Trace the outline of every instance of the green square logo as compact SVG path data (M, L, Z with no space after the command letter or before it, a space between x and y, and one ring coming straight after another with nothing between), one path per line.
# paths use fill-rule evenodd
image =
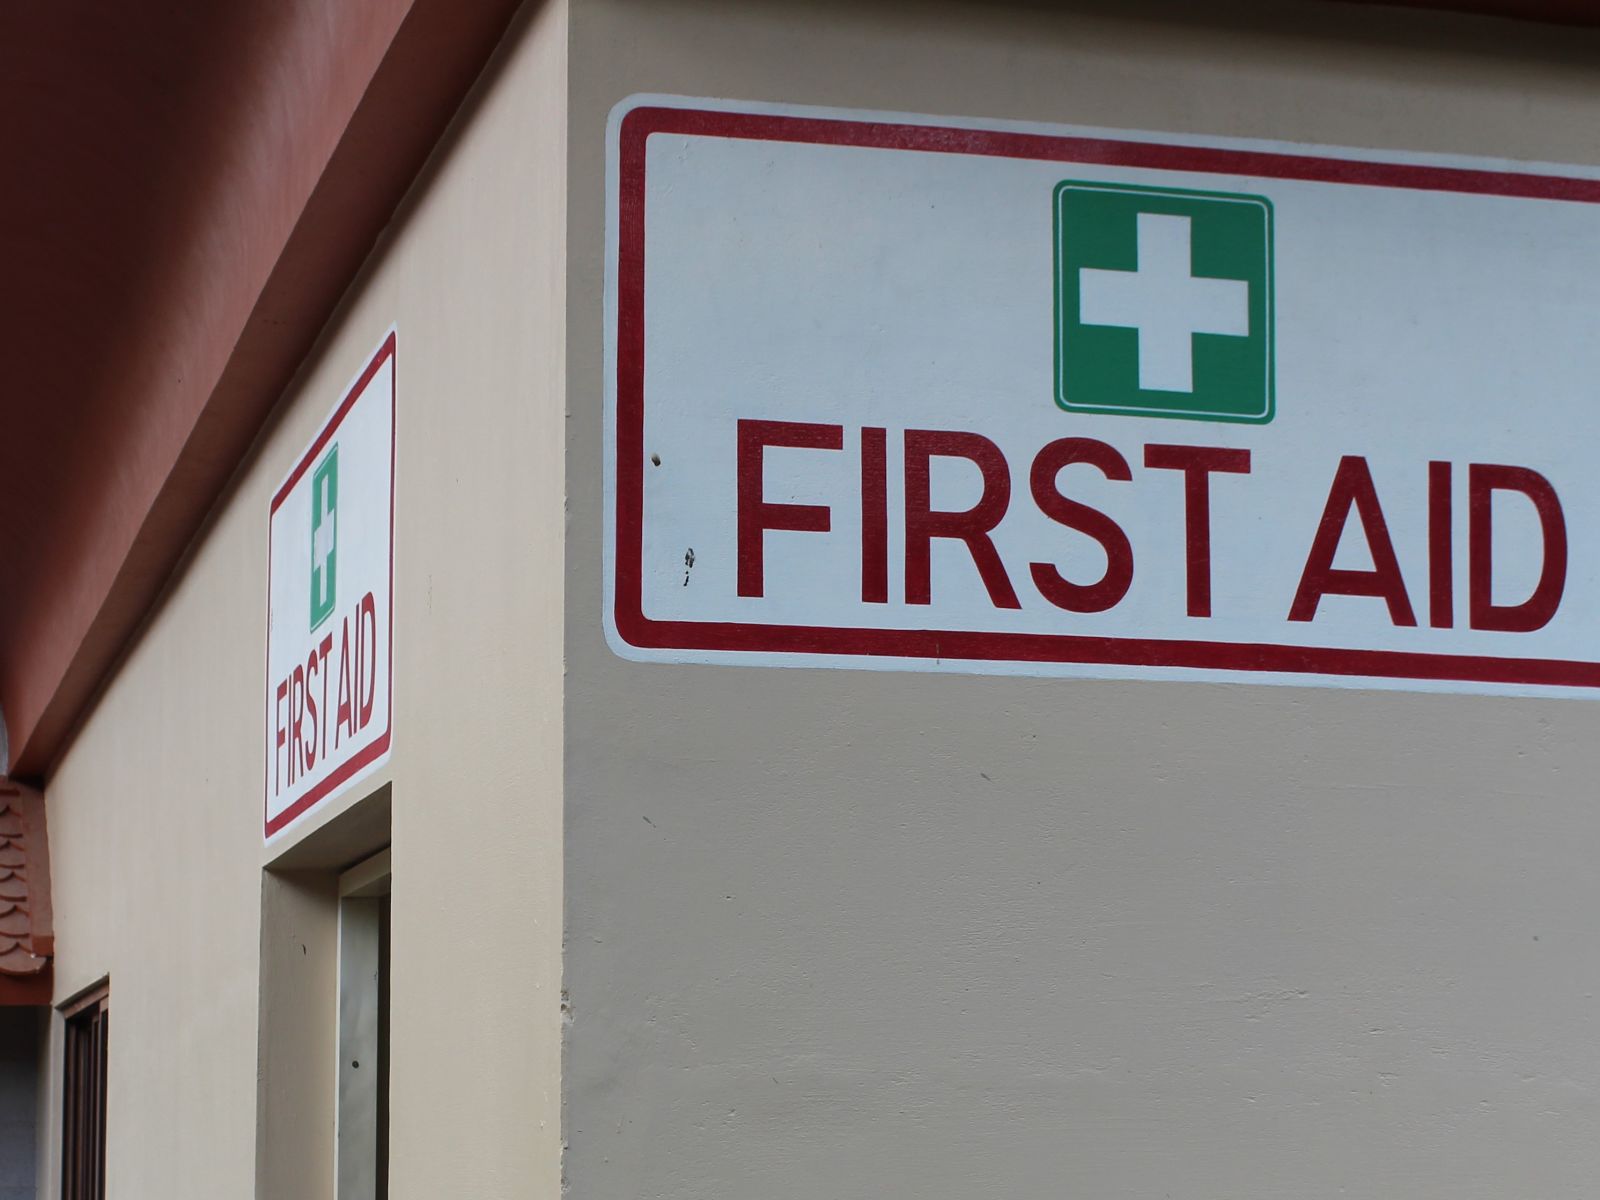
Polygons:
M338 446L336 442L314 471L312 483L310 603L310 630L314 630L331 616L336 605L338 463Z
M1054 197L1056 345L1056 400L1069 411L1256 423L1270 422L1274 413L1272 206L1262 196L1065 180L1056 187Z

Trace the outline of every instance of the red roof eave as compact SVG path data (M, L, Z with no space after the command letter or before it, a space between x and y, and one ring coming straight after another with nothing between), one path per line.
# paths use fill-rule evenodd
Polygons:
M1600 26L1600 0L1354 0L1359 3L1379 3L1501 17L1543 23L1583 26Z
M498 44L518 0L353 0L335 5L104 5L81 0L0 6L0 43L11 52L0 76L0 107L16 118L0 126L0 147L10 176L28 185L0 189L0 260L8 265L0 319L9 336L0 465L9 503L0 513L0 705L7 721L14 778L45 780L122 648L142 620Z

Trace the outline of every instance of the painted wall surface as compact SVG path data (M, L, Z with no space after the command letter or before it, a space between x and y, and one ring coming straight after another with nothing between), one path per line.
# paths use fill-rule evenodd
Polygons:
M25 1008L2 1008L0 1012L0 1200L35 1200L37 1141L37 1121L40 1051L42 1025L37 1011Z
M333 800L264 849L261 806L267 518L270 496L391 324L398 328L395 740L390 764L361 791L390 784L393 805L392 1196L398 1197L556 1195L559 1183L562 502L565 9L559 2L524 11L135 644L47 785L55 885L58 1001L109 974L111 986L107 1191L115 1197L251 1197L306 1200L332 1196L332 1068L275 1070L332 1030L337 1013L332 970L280 971L281 959L334 950L310 930L317 903L331 903L331 863L317 886L279 889L263 915L263 865L351 808L359 793ZM262 1020L285 1039L257 1045Z
M270 493L391 322L399 328L395 752L380 778L393 802L393 1195L686 1197L927 1195L1585 1196L1600 1165L1591 1129L1600 1110L1600 950L1593 943L1592 709L1556 701L626 663L605 648L600 615L603 124L615 101L640 90L1596 164L1591 35L1375 10L1275 4L1054 6L590 0L528 8L50 782L60 999L111 975L110 1182L116 1197L328 1196L330 1090L308 1069L275 1072L266 1014L312 1048L335 1020L330 971L286 972L288 925L322 901L316 888L263 888L260 804L266 513ZM358 798L348 795L296 828L290 841L328 831Z
M566 1176L574 1196L692 1198L855 1196L1584 1196L1600 1169L1600 954L1590 916L1598 901L1592 707L1554 701L1178 684L961 677L629 663L605 647L601 617L601 396L604 135L607 113L628 94L648 92L1597 164L1594 35L1351 6L1110 4L1041 7L740 3L724 0L594 0L575 7L572 31L566 737Z

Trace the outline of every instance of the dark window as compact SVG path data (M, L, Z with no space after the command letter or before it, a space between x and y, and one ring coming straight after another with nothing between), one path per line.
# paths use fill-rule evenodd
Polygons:
M105 1200L105 1177L106 1070L108 1038L108 989L103 985L65 1007L62 1200Z
M381 900L379 938L378 1070L379 1074L377 1103L376 1160L376 1200L389 1200L389 1093L390 1071L389 1037L390 959L390 896L384 895Z

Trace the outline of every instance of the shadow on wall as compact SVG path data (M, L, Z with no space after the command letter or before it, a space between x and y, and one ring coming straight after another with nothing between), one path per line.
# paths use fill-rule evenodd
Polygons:
M36 1193L37 1086L40 1045L40 1023L38 1010L30 1007L0 1007L0 1200L34 1200Z

